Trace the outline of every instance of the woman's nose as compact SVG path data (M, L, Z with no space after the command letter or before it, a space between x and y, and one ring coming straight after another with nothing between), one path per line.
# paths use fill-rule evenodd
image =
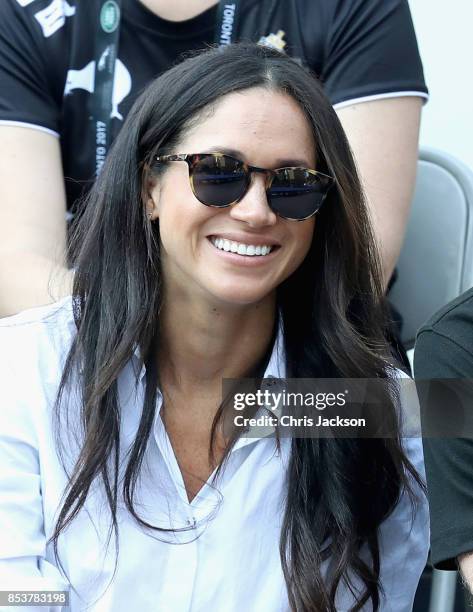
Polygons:
M251 179L250 187L244 197L236 204L231 207L230 216L235 219L245 222L251 227L259 227L273 225L277 222L277 215L270 209L267 198L266 191L266 183L264 175L260 174L256 175L253 173Z

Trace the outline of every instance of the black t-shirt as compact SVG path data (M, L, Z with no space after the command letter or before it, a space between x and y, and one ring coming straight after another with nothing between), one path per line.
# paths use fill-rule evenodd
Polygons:
M97 27L95 0L0 0L0 124L27 124L60 136L69 209L93 174L95 166L94 138L90 123L87 101L94 89L94 40ZM240 15L235 39L271 44L272 40L285 42L284 50L305 63L319 76L332 103L336 105L363 98L409 95L426 96L427 92L407 0L240 0ZM122 0L122 17L113 91L112 136L116 135L133 102L146 84L181 58L183 53L213 43L217 10L216 6L187 21L175 23L161 19L136 0Z
M473 438L455 438L425 437L423 441L431 520L431 554L433 564L440 569L457 569L456 557L461 554L473 550ZM473 288L465 293L439 311L418 333L415 351L414 371L416 379L443 379L448 378L473 379ZM446 418L448 423L448 414L454 407L445 404Z

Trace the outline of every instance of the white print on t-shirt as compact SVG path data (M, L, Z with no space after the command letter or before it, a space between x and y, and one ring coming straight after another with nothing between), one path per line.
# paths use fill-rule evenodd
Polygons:
M20 6L24 7L30 4L36 0L17 0L17 3L21 5Z
M74 15L76 11L75 7L70 6L66 0L54 0L49 6L35 14L35 17L41 26L45 38L48 38L65 25L66 18Z
M132 87L132 83L131 74L121 60L117 59L115 63L115 70L112 97L112 110L111 117L123 120L123 116L118 112L118 106L130 92ZM74 89L83 89L93 94L95 87L95 61L91 61L82 70L69 70L67 74L64 96L69 95Z

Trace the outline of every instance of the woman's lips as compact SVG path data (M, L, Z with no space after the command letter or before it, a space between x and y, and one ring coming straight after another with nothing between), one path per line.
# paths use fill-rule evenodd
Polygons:
M221 257L228 261L239 265L254 266L263 265L272 260L280 249L279 245L272 244L272 245L261 243L253 239L251 243L247 242L243 243L235 240L224 239L219 236L209 236L208 241L213 250Z
M211 236L210 240L214 246L220 250L227 252L231 252L243 256L267 256L276 246L269 241L264 242L253 240L250 242L239 242L241 241L227 239L220 236Z

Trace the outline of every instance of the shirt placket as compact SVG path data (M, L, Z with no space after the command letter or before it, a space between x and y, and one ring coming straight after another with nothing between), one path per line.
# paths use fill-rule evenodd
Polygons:
M166 575L162 580L163 587L160 596L160 600L168 602L168 608L174 612L187 612L192 610L192 599L196 581L198 560L198 534L196 529L197 521L193 507L188 500L184 482L170 442L158 411L154 428L154 436L165 465L169 473L175 488L176 502L175 507L171 510L172 514L170 520L172 527L176 529L175 536L176 544L170 544L166 568ZM184 531L178 531L181 527Z

